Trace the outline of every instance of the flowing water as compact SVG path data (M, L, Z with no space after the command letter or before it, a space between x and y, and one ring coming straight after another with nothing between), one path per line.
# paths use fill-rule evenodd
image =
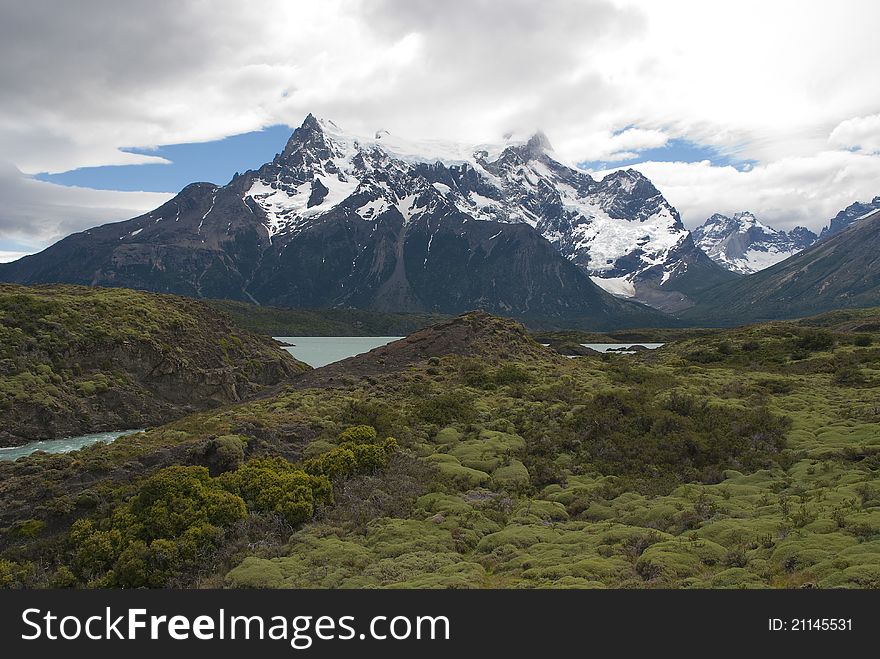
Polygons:
M38 451L43 451L49 453L64 453L76 450L97 443L110 443L123 436L133 434L141 431L138 429L95 433L81 436L50 440L44 440L34 441L21 446L0 448L0 460L14 460Z

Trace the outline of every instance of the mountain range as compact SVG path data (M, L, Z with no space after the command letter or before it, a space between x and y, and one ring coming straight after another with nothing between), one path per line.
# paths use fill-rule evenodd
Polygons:
M714 214L692 232L694 242L714 261L726 269L742 274L749 274L762 270L799 252L816 242L818 236L807 228L799 226L788 232L774 229L761 222L751 212L740 212L731 217L720 214Z
M542 133L489 146L401 139L381 130L368 137L352 135L310 113L271 162L234 176L228 184L192 183L160 207L141 216L71 234L42 252L0 266L0 280L25 284L64 283L127 288L280 307L358 309L375 311L456 314L477 308L522 320L536 327L577 327L592 329L661 326L683 322L727 322L782 317L872 302L880 266L872 256L880 242L870 229L880 198L842 210L820 237L800 226L788 232L772 229L750 213L715 214L692 233L685 228L677 211L645 176L632 169L614 171L599 179L562 161Z
M842 308L880 306L880 210L850 222L845 228L826 238L820 240L801 252L761 271L715 287L708 291L701 304L684 312L682 317L693 324L740 324L744 322L805 316Z
M665 310L686 309L701 290L734 277L699 251L676 211L645 177L634 170L616 171L599 180L558 160L544 134L496 145L465 146L439 142L407 142L382 131L369 138L348 135L331 121L308 116L276 157L258 169L236 175L227 185L192 183L161 207L131 220L109 224L69 236L40 253L0 267L0 279L22 283L58 282L113 286L294 307L349 307L380 310L456 313L476 308L526 319L557 320L579 318L596 327L662 323L662 314L619 298L627 296Z

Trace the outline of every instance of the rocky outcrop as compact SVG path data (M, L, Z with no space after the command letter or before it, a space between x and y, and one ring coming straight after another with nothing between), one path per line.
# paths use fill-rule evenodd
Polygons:
M497 317L481 311L474 311L420 330L404 338L356 356L311 371L295 381L297 388L328 386L362 378L397 372L417 364L424 363L433 358L455 355L479 358L489 365L512 361L547 360L562 359L558 354L536 342L521 324L509 319Z

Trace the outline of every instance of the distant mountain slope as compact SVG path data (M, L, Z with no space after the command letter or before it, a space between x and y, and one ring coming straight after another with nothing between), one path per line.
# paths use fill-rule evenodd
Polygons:
M303 309L281 308L229 300L205 300L206 304L229 315L237 326L259 334L274 336L404 336L433 324L446 320L448 316L439 314L421 313L403 314L378 312L348 308L344 309Z
M701 304L684 312L681 317L691 323L719 325L737 324L764 319L788 318L811 315L839 308L880 306L880 211L850 223L847 228L782 262L732 283L718 286L709 291Z
M664 322L661 316L600 292L588 276L610 288L623 279L637 298L667 309L688 306L691 292L729 277L696 248L676 212L645 177L631 170L612 173L600 181L555 160L546 138L539 134L524 142L472 147L440 143L407 143L381 132L369 139L347 135L332 123L309 115L273 161L236 177L226 186L193 183L164 205L140 217L74 234L39 254L0 267L0 279L22 283L61 282L138 288L199 297L222 298L301 308L346 307L399 312L457 313L476 308L519 318L584 319L597 327Z
M789 232L774 229L761 222L752 214L748 212L735 213L732 218L719 214L713 215L692 232L693 238L698 247L716 263L727 269L740 274L749 274L762 270L799 252L813 244L818 239L814 233L803 227L796 227Z
M871 202L856 202L841 211L833 218L829 222L828 226L822 229L820 237L822 239L829 237L841 231L857 219L872 213L873 211L880 210L880 196L875 196Z

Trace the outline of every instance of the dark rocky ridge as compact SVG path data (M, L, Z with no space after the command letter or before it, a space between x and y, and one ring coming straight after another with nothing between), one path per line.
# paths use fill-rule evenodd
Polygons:
M824 239L836 234L852 224L856 220L875 210L880 210L880 196L875 196L871 202L855 202L839 212L835 217L830 220L828 225L821 231L820 238Z

